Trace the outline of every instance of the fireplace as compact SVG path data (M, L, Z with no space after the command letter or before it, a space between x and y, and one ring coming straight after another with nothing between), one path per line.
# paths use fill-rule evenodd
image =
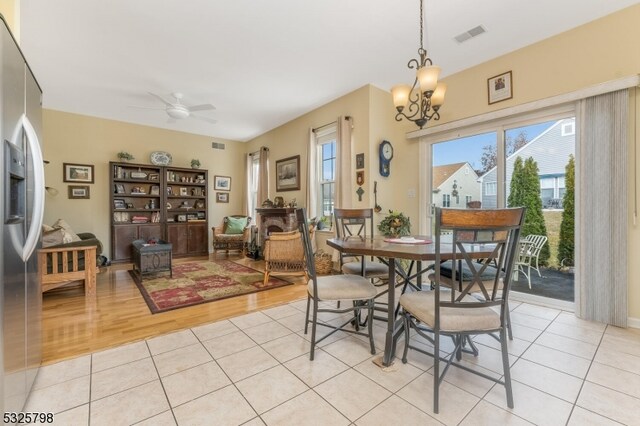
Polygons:
M257 221L259 229L259 243L260 247L271 232L286 232L296 230L298 226L294 208L257 208L256 211L259 216L259 220Z

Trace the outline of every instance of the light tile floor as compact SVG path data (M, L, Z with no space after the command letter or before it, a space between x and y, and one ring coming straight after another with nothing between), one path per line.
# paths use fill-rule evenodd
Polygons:
M512 305L515 338L509 345L515 404L515 409L507 409L504 388L456 367L451 368L441 386L440 414L432 413L432 359L415 351L409 352L409 363L396 362L388 372L373 365L366 338L339 333L321 343L314 362L308 361L309 341L303 331L305 300L111 349L41 368L25 410L55 413L55 423L62 425L251 425L457 425L571 425L640 424L640 329L626 330L578 319L571 313L528 304ZM499 346L492 338L478 337L479 357L464 355L463 364L497 377L503 374ZM377 322L374 333L378 352L382 353L385 325ZM414 338L416 344L429 345ZM337 320L328 315L327 321Z

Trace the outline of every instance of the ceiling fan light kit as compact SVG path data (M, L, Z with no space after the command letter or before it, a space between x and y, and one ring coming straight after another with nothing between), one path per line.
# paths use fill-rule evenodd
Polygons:
M215 124L218 120L192 114L193 111L201 111L216 110L215 106L208 104L204 104L192 106L184 105L181 101L183 98L183 94L179 92L172 93L171 96L176 100L173 102L169 102L161 96L151 92L147 92L152 96L160 101L165 105L161 107L131 106L136 108L160 110L164 110L170 119L175 119L180 120L188 118L193 118Z

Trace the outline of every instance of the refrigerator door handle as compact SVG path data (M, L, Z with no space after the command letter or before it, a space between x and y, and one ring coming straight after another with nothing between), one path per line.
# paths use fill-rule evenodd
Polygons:
M26 115L24 113L21 118L19 127L23 127L26 138L28 147L32 154L33 166L34 190L32 216L26 239L22 250L21 257L25 261L30 258L37 245L43 221L45 193L45 185L43 156L39 140L36 131Z

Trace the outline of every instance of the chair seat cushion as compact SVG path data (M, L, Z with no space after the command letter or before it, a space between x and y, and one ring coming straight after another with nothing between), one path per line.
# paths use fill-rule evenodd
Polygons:
M488 307L470 308L460 308L440 307L440 330L445 332L478 331L494 330L500 327L500 315ZM417 319L433 329L435 322L435 291L421 291L419 292L412 292L403 294L400 298L400 304L403 308ZM440 290L440 297L441 301L450 301L451 295L449 291ZM478 302L478 300L470 296L465 296L461 305L465 302Z
M318 299L327 301L348 300L364 300L374 298L377 293L376 289L371 282L367 279L358 275L332 275L328 276L317 277ZM313 297L313 280L309 280L308 285L308 292Z
M216 238L217 240L226 241L242 241L243 239L243 234L216 234Z
M384 264L370 261L365 261L365 272L364 276L369 278L386 277L388 276L389 272L388 266ZM351 262L343 264L341 269L344 274L356 275L360 275L362 270L362 265L360 261L356 262Z

